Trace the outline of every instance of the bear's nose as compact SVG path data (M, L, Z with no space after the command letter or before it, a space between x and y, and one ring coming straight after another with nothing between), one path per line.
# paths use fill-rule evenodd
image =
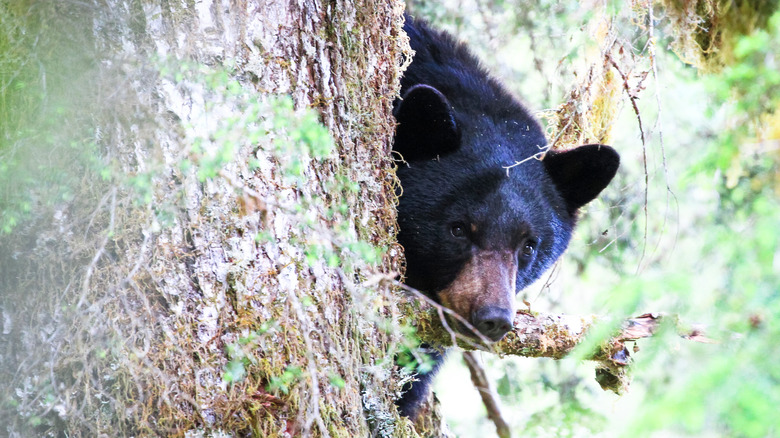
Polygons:
M481 333L495 342L501 339L513 326L512 312L508 309L494 306L487 306L481 308L474 313L473 318L474 325Z

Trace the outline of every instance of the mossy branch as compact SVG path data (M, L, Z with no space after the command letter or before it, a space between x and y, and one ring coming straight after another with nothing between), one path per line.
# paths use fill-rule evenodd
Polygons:
M580 316L539 313L522 310L517 311L513 328L500 342L492 344L451 331L452 324L442 320L441 315L446 313L448 318L461 320L446 309L425 299L421 300L416 290L401 299L400 309L403 315L414 315L407 323L415 326L422 342L433 345L450 346L454 344L465 350L483 350L503 356L508 355L560 359L571 356L596 362L596 379L603 389L623 394L630 384L629 367L632 361L631 352L626 344L639 339L653 336L663 324L669 323L678 327L676 317L649 313L626 319L616 326L595 315ZM713 342L697 331L688 331L680 334L686 338L700 342ZM599 338L607 340L598 342ZM593 338L587 338L593 333Z

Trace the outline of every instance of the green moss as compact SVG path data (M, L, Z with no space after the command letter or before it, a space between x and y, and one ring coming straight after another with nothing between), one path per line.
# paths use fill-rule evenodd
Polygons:
M735 44L740 36L749 35L755 31L766 28L769 19L780 7L777 1L770 0L663 0L667 15L672 19L676 33L674 49L683 61L690 63L704 71L719 71L725 66L733 63L735 59Z

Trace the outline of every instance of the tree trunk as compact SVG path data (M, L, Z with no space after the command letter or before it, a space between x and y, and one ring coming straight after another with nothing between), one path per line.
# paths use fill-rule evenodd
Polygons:
M398 340L395 303L388 286L364 286L365 278L398 272L400 252L394 248L396 182L389 153L393 129L391 109L407 44L400 30L402 5L383 1L342 4L305 0L297 2L223 1L106 2L24 2L1 6L3 22L17 23L4 36L20 59L14 76L3 73L4 88L26 78L25 87L13 87L21 116L5 120L2 157L19 174L1 173L7 234L0 238L0 305L4 325L0 341L0 425L9 436L214 436L417 436L406 420L399 419L391 400L399 388L388 352Z

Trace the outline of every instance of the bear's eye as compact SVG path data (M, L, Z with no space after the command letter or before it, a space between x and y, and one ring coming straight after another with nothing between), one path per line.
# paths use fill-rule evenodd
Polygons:
M451 226L450 231L453 236L459 238L464 237L466 233L466 228L464 224L462 223L456 223Z
M535 248L535 242L531 240L526 240L523 245L523 246L521 250L523 256L528 257L532 256L534 254Z

